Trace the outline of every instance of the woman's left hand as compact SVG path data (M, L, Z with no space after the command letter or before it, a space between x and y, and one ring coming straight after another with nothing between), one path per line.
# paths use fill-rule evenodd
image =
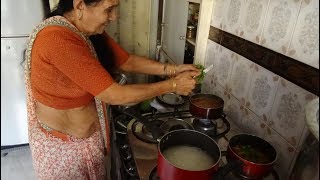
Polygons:
M177 74L187 71L195 71L199 72L199 69L197 68L192 64L179 64L178 66L177 64L176 70L176 74Z

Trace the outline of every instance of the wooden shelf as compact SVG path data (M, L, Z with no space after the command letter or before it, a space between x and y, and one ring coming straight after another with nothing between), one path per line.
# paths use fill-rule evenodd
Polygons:
M190 2L195 3L199 3L200 5L201 1L202 0L187 0Z
M196 42L195 44L196 41L196 40L197 39L193 38L188 39L190 38L185 39L191 44L195 46Z

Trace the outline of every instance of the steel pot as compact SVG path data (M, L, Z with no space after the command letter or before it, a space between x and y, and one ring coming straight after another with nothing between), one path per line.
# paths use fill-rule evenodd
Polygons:
M232 137L229 141L226 158L227 158L228 164L220 169L216 175L221 176L225 176L229 171L237 169L236 171L239 175L248 179L260 179L272 173L276 180L278 178L276 173L273 169L273 166L276 161L277 157L277 153L274 147L269 143L260 137L249 134L239 134ZM218 179L224 179L222 178L215 178Z
M175 130L168 133L163 136L158 144L158 154L157 173L161 180L193 180L195 179L208 180L212 179L213 174L218 170L218 163L220 159L221 155L219 147L213 139L206 135L200 132L193 130L179 129L181 130ZM163 152L167 149L174 146L178 146L179 145L185 145L199 148L204 151L214 159L214 163L207 169L194 171L192 170L188 170L180 168L168 161ZM184 154L183 158L188 158L188 156Z
M192 115L200 119L213 119L211 120L217 119L221 117L223 112L224 103L223 99L215 95L211 94L207 94L199 93L200 94L195 94L191 96L190 95L189 102L190 100L189 106L189 110Z

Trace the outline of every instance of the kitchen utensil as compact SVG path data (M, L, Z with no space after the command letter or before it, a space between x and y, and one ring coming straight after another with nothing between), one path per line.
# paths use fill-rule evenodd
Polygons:
M169 180L193 180L197 179L206 180L210 180L215 172L218 170L218 163L221 157L220 148L213 139L206 135L202 133L192 130L181 129L179 130L175 130L168 133L163 136L158 144L158 156L157 171L160 179ZM204 151L214 159L214 162L209 169L195 171L182 169L177 167L167 160L163 153L167 149L171 147L178 146L181 145L185 145L199 148ZM183 158L189 158L186 154Z
M200 119L211 119L213 120L221 117L222 116L224 103L223 99L215 95L211 94L210 94L198 93L200 94L195 94L189 97L189 110L192 115Z
M209 67L205 68L203 72L206 74L207 73L213 68L213 64L212 63Z
M238 134L230 138L227 150L227 156L226 156L228 163L225 167L220 168L216 176L221 174L226 175L230 170L237 169L240 176L245 177L249 179L260 179L272 173L277 179L277 173L274 172L273 166L276 161L277 157L277 153L273 146L269 143L260 137L249 134Z
M182 96L178 95L174 93L167 93L156 97L156 98L158 101L159 102L165 104L163 105L176 106L181 105L185 103L185 101Z
M213 68L213 65L211 65L208 67L204 69L204 66L200 64L197 64L196 66L200 71L201 69L201 74L197 76L194 76L192 77L196 79L198 84L201 84L202 80L203 82L204 77L206 74L207 73Z

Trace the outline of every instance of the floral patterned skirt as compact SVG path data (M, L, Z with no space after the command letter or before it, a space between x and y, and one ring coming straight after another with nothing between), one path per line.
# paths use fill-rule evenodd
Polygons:
M29 123L29 141L33 159L33 164L37 178L40 180L89 180L102 180L106 179L106 157L104 151L104 146L100 129L87 138L76 138L69 135L63 134L54 130L46 130L39 122L34 124L32 128Z

